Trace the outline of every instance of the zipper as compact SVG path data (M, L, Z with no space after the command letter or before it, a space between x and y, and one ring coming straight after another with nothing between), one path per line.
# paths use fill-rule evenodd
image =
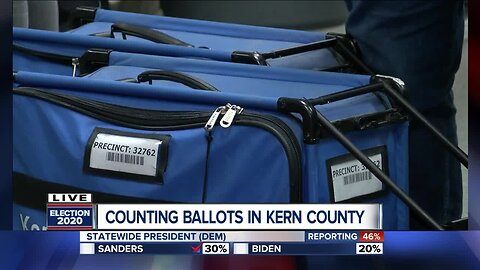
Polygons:
M220 122L220 124L223 128L227 128L230 127L233 122L234 118L237 114L240 114L243 110L244 109L239 106L235 105L231 105L229 102L226 106L228 109L225 113Z
M295 135L288 125L278 118L270 115L263 115L246 112L240 106L229 104L219 107L212 112L186 111L167 111L140 109L96 101L84 98L46 91L29 87L13 88L14 94L22 95L37 98L70 109L97 119L126 127L145 130L151 130L160 131L185 129L203 127L208 133L218 124L223 128L231 128L232 124L258 127L274 135L281 143L286 153L289 166L290 192L290 203L302 203L302 173L301 150L300 145ZM221 115L221 120L217 123Z
M72 63L71 63L73 67L72 77L75 77L76 75L77 68L79 65L79 58L72 58Z
M290 179L297 177L299 181L290 181L291 203L302 203L302 188L301 153L300 146L293 132L288 125L279 119L273 116L256 114L250 113L246 113L237 118L236 124L244 124L254 126L261 128L270 127L279 127L270 129L268 131L276 136L281 142L287 154L289 162ZM214 110L204 127L206 134L207 142L210 143L212 139L211 132L219 116L223 114L223 116L220 122L220 126L224 128L229 128L233 122L236 115L240 115L244 109L239 106L228 103L224 106L221 106ZM266 126L258 125L259 122L266 123L268 124ZM296 161L296 166L292 166L291 160Z
M210 133L217 121L217 120L221 114L225 113L227 107L225 106L220 106L214 111L205 125L204 128L208 134L209 133Z

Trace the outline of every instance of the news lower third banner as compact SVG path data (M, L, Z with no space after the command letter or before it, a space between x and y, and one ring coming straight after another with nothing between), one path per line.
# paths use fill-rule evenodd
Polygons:
M153 254L228 255L232 254L247 255L336 255L371 254L383 254L382 208L381 204L95 204L91 194L49 194L48 198L46 223L48 230L80 230L80 254Z
M382 204L376 204L94 204L91 194L74 193L48 194L47 211L47 229L52 230L87 230L91 229L104 230L377 230L382 229Z
M241 265L245 256L250 256L256 261L256 254L278 255L280 250L284 254L295 251L310 254L323 252L354 253L364 251L383 253L382 255L368 255L340 256L310 256L304 257L317 269L374 269L380 263L384 269L394 270L415 269L480 269L480 231L446 231L442 232L416 231L383 231L365 231L326 231L182 231L54 231L42 232L0 231L0 259L3 269L49 269L53 267L59 269L95 269L106 265L115 269L190 269L204 265L204 259L234 262ZM162 254L190 254L186 256L173 256L163 257ZM211 257L212 252L227 253L231 254ZM141 256L124 256L134 252ZM247 251L249 255L239 255ZM165 241L168 239L178 239L174 241ZM158 264L165 261L168 265Z
M377 204L132 204L98 204L96 208L97 216L96 229L105 230L136 230L140 229L151 230L289 230L318 230L381 229L382 223L381 213L382 213L381 205Z
M383 247L384 235L383 231L81 231L80 236L80 254L130 254L134 253L153 254L188 255L353 255L357 254L374 255L383 254Z

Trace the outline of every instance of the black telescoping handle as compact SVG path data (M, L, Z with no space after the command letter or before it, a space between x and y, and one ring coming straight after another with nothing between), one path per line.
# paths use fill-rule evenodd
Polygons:
M321 97L310 99L309 102L313 105L321 105L340 100L364 94L378 91L384 93L409 115L410 119L420 124L438 141L451 153L468 169L468 155L456 145L451 142L419 112L409 104L395 88L396 83L391 81L392 79L377 75L372 77L372 82L374 83L364 86L345 90Z
M309 99L303 99L281 98L278 101L278 110L289 113L293 112L300 113L303 119L303 125L304 139L305 143L316 143L319 139L319 129L324 128L336 139L356 158L366 167L383 183L387 186L423 221L427 224L436 229L442 230L445 229L436 222L414 201L404 192L364 154L357 148L327 119L319 112L315 108L316 105L322 105L356 96L374 92L382 92L388 96L414 120L418 121L438 140L452 153L456 156L463 165L468 168L468 156L457 146L450 142L417 111L407 103L393 85L397 84L393 78L381 78L377 75L372 78L372 83L368 85L349 89L320 97ZM446 228L453 227L447 225Z
M313 42L275 50L267 52L258 52L234 51L231 56L232 62L269 66L267 59L273 59L295 55L323 49L329 49L335 52L340 57L334 57L337 58L338 65L320 69L320 71L339 71L344 70L356 73L360 71L365 73L365 67L361 65L357 66L357 62L353 62L346 61L347 57L345 55L344 49L356 51L355 43L351 37L345 34L331 33L327 33L324 40L317 41Z
M401 87L391 78L387 78L377 75L372 77L373 83L369 85L350 89L321 97L308 100L312 106L325 104L347 98L377 91L385 93L389 97L409 115L411 119L420 123L451 153L468 169L468 155L457 146L452 143L430 123L414 108L409 104L395 88L394 86ZM391 187L394 193L400 197L409 207L418 216L424 221L434 227L438 228L437 224L412 200L392 182L388 178L384 173L372 167L373 163L364 159L369 165L365 164L359 157L364 154L355 150L353 144L334 127L330 123L326 123L327 119L322 119L321 114L317 112L321 121L321 126L328 129L330 133L335 133L334 136L381 181ZM466 228L467 219L445 225L446 229Z
M328 38L328 39L292 47L272 51L263 53L257 52L234 51L231 57L233 62L268 66L267 59L273 59L278 58L304 53L311 51L323 49L328 48L332 48L336 43L336 38Z
M334 36L334 38L328 38L324 40L319 41L305 44L288 48L281 49L261 54L266 59L271 59L289 56L303 53L311 51L323 49L328 48L333 48L336 44L337 40Z
M138 75L137 80L139 82L146 82L148 81L151 85L153 80L165 80L180 83L194 89L204 90L211 91L219 91L215 87L199 79L189 75L177 72L170 71L156 70L152 70L150 71L146 71Z
M394 87L388 83L383 83L383 87L382 91L399 106L406 111L413 121L415 121L425 128L428 132L450 152L468 169L468 155L456 145L451 142L436 128L417 110L412 106L409 103L401 94L396 91L398 84L393 82ZM352 50L348 48L348 47L343 40L339 39L337 43L337 50L349 61L366 73L372 75L372 81L376 82L387 81L390 79L385 79L385 76L380 76L362 62Z
M394 89L387 82L384 86L384 92L407 112L411 118L413 120L420 124L440 143L451 153L468 169L468 155L456 145L451 142L435 127L419 112L412 106Z
M318 124L324 128L336 139L375 176L384 184L408 206L411 211L427 224L437 230L444 230L444 228L440 225L429 215L409 196L399 187L380 169L345 136L324 116L317 110L316 113Z
M314 99L309 99L281 98L277 101L279 111L289 113L299 113L302 117L304 137L305 143L314 143L318 142L318 131L321 127L326 131L341 144L374 175L397 196L424 222L436 230L444 230L444 228L440 225L430 216L410 197L400 188L362 152L333 124L321 113L314 107L317 105L326 104L330 102L350 97L353 95L365 94L376 90L382 86L381 82L372 85L356 88Z
M144 27L125 23L114 23L111 27L110 37L114 38L114 33L119 31L122 35L123 39L126 39L126 36L129 35L134 36L148 40L158 43L173 45L183 46L188 47L194 47L190 44L178 39L154 29Z

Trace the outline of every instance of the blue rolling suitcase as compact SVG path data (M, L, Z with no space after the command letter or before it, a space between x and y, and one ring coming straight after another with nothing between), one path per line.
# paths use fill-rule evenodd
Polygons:
M131 46L127 43L117 40L110 40L99 38L84 36L71 35L63 33L21 28L13 28L13 71L31 71L52 74L75 76L83 76L90 73L103 66L110 64L109 57L110 51L142 53L148 55L184 56L186 58L205 59L200 57L197 50L192 50L198 54L188 54L183 47L167 46L167 50L148 50L144 47ZM159 46L151 46L154 48L166 48ZM140 43L140 45L145 45L145 43Z
M42 31L14 30L14 49L18 48L16 41L23 39L36 39L48 43L56 43L61 45L50 44L54 52L66 50L62 46L73 44L92 44L91 48L104 48L122 51L171 56L196 57L220 61L289 67L294 68L353 72L357 70L356 65L349 60L351 51L355 50L353 42L343 35L249 26L173 18L112 11L99 9L92 9L89 14L99 20L70 31L72 37ZM165 30L170 34L181 37L198 44L204 41L209 47L186 44L162 32L148 28L158 25L172 30ZM91 33L106 30L111 31L111 37L115 37L119 30L125 38L127 34L134 36L127 42L121 39L103 38L99 40L90 36L104 36L103 32L99 34ZM112 23L112 21L122 21L122 23ZM70 53L75 52L70 49Z
M37 67L32 67L27 63L32 59L27 59L30 57L43 59L43 63L39 66L43 66L44 63L48 63L52 62L51 57L45 56L41 50L54 50L53 56L58 56L58 50L64 50L71 52L75 51L77 55L82 52L85 52L85 48L91 47L92 44L97 44L101 46L95 46L93 47L108 48L119 48L119 50L131 51L135 52L141 48L148 48L150 49L155 48L154 52L158 52L158 49L162 47L154 43L155 46L149 48L148 45L152 45L146 42L138 41L129 41L128 44L136 44L132 47L137 47L136 49L132 50L129 46L125 46L125 43L120 40L95 38L93 37L82 36L82 39L75 40L75 35L67 35L55 33L47 33L48 35L52 34L49 39L45 44L45 37L41 35L44 33L28 30L20 29L16 29L16 34L14 33L14 38L17 37L17 39L25 43L19 46L20 50L18 50L24 59L20 61L15 61L15 55L14 58L14 63L21 63L19 68L16 70L29 70L38 71L39 68L42 72L46 70ZM93 51L95 57L100 54L102 58L100 65L94 66L94 70L99 67L107 65L116 65L119 63L125 66L115 66L104 68L99 70L93 74L85 76L86 77L92 79L96 78L104 80L119 79L118 75L119 76L123 76L127 75L133 77L137 76L136 80L137 79L144 78L140 80L149 80L155 84L159 84L154 80L160 76L164 79L165 73L159 75L158 71L149 74L148 70L140 70L143 68L135 68L130 66L139 65L144 66L155 68L161 68L165 67L165 63L168 63L168 58L164 58L160 64L154 63L152 66L152 62L148 60L148 56L144 56L139 55L131 59L128 58L128 54L117 53L115 52L111 53L100 50ZM333 106L326 106L322 104L334 101L342 100L350 96L344 94L345 91L337 92L331 92L324 97L320 98L312 98L307 100L313 104L302 105L298 106L298 102L302 96L302 92L294 93L289 89L291 91L285 92L280 91L276 93L271 92L266 96L277 98L278 103L276 110L278 111L282 111L282 106L289 107L284 104L291 102L289 112L296 112L300 113L303 119L302 124L303 134L305 142L310 143L317 142L319 138L317 138L321 133L325 134L326 133L318 130L312 122L319 121L322 123L323 127L328 126L330 122L319 112L319 116L315 115L314 116L305 114L305 107L319 105L323 105L323 114L330 116L335 116L335 110L332 115L328 115L329 109ZM239 87L227 87L221 86L221 91L228 92L237 93L241 93L241 95L233 95L242 100L245 96L252 99L255 95L249 95L248 91L242 91L241 85L245 83L245 87L250 87L246 81L238 81L238 75L242 73L241 68L233 68L233 71L225 67L230 65L222 66L223 63L215 63L221 65L216 67L214 63L213 66L206 65L212 68L224 68L229 71L224 74L223 77L215 81L215 83L221 85L221 84L226 85L226 79L231 80L232 76L237 78L238 84L234 84ZM349 141L344 137L340 134L335 134L335 131L339 131L333 126L325 129L329 132L333 132L335 139L340 141L344 146L347 146L347 149L365 165L370 162L363 160L360 152L355 153L355 148L349 147L348 146ZM395 101L401 104L403 108L409 113L413 115L416 120L421 119L421 118L409 105L405 103L403 99L397 95L395 93L388 85L390 83L383 83L384 88L388 89L388 94L393 96ZM289 71L285 71L278 73L276 69L271 69L272 73L277 74L273 77L271 73L268 77L271 81L264 85L268 86L268 84L274 85L275 80L283 81L279 85L284 85L284 89L289 88L287 81L292 80L292 78L296 76L295 74L286 77L288 78L282 80L281 77L286 75ZM428 222L434 225L436 224L432 220L428 220L428 216L417 207L414 204L405 194L401 192L401 189L405 190L405 186L398 189L393 186L393 190L396 195L401 195L401 199L407 202L407 205L411 207L422 216L426 218ZM189 73L201 72L205 72L199 77L209 77L207 72L205 74L206 69L198 68L200 66L204 64L200 64L196 67L192 69L191 67L185 69L186 66L190 65L196 61L188 62L193 60L184 59L179 61L185 63L185 66L180 65L176 70ZM377 83L376 87L367 86L364 79L363 85L356 85L360 88L358 89L355 88L345 92L349 92L353 96L358 96L359 94L363 94L379 90L379 86ZM71 73L72 67L65 68L65 58L60 61L60 65L56 64L48 68L55 71L52 73L59 73L67 76L70 70ZM338 91L345 87L345 83L338 87L338 81L344 79L343 77L336 75L332 75L333 80L326 84L330 84L330 87L325 88L324 84L321 86L325 89L330 88L331 91ZM181 46L170 46L167 51L168 51L167 55L180 56L185 56L184 53L190 48L184 48ZM200 81L196 77L192 77L187 75L187 80L194 81L194 85L199 82L200 82L200 88L205 87L206 90L212 86L207 83L205 86L205 81ZM31 51L31 47L29 49L27 46L28 51L23 50L25 44L32 47L32 44L35 49L33 51L40 49L41 54L32 56ZM373 174L377 175L384 184L388 177L382 177L380 172L375 172L376 167L369 167ZM260 105L265 99L265 93L257 94L256 95L255 100L259 99L261 103L254 103L262 108L264 105ZM257 76L255 77L252 72L255 69L251 69L243 74L249 74L257 79L261 79L251 84L260 83L258 82L266 79ZM319 87L322 83L320 78L320 81L314 79L313 81L309 81L305 84L314 84L309 87L315 86L315 83ZM301 195L303 202L305 196L307 201L313 200L315 202L317 202L314 195L309 199L308 195ZM165 86L177 89L184 88L186 87L180 87L176 84L171 86L169 82ZM61 46L62 41L66 41L70 41L69 47ZM288 96L291 98L279 98L278 94L285 93L287 94L284 96ZM314 92L311 90L306 92L309 94L303 96L311 96L312 93L318 94L318 91ZM392 227L390 225L386 225L386 228L405 228L397 225ZM376 100L382 102L384 106L386 101L387 104L390 104L384 99L381 98ZM366 122L370 122L375 124L378 120L373 120L370 117ZM197 51L196 52L186 56L198 57ZM349 126L351 130L352 128L351 126L357 126L353 128L354 129L359 127L359 124L354 124ZM178 109L176 105L171 108L167 106L168 108L173 110ZM131 80L135 81L135 78L119 78L124 79ZM333 196L334 192L330 192L327 196ZM23 216L23 221L21 218L22 224L25 220L25 216ZM65 39L59 42L57 38ZM68 61L75 58L68 57ZM161 81L161 84L165 85L165 81ZM179 63L172 62L170 63L175 65ZM315 193L317 191L308 191L311 193ZM139 74L138 71L144 72L143 74ZM352 86L347 83L347 88ZM387 183L387 184L392 189L392 185ZM361 117L362 121L365 121L365 118ZM118 194L116 194L112 197L118 197ZM266 87L266 91L268 94L268 87ZM306 86L304 90L310 89ZM85 71L82 75L88 74ZM110 101L108 98L103 101ZM336 104L340 104L345 101L342 101ZM94 60L98 60L98 58L92 58ZM199 61L196 63L204 62L206 61ZM363 69L368 71L368 67ZM209 90L219 90L214 88ZM367 100L365 104L370 104ZM310 78L315 77L312 74ZM395 121L400 119L401 117L394 120ZM174 75L178 77L178 74L173 74ZM169 59L170 61L174 61L173 59ZM211 75L208 79L212 79ZM204 55L200 58L205 58ZM91 58L90 57L89 61L93 60ZM302 76L299 72L299 76L302 77ZM268 109L270 110L274 108L273 107ZM18 207L21 207L20 204L18 204ZM75 64L73 68L75 71ZM172 77L170 73L168 76ZM379 75L375 78L378 79ZM94 98L97 99L98 95ZM135 45L139 44L139 47ZM174 53L171 53L173 49ZM144 58L142 63L142 57ZM360 113L363 111L360 109ZM309 121L305 121L306 118ZM343 158L339 159L343 161ZM308 182L311 180L307 180L307 184ZM111 197L106 196L111 199L112 195ZM28 78L28 73L26 73ZM337 117L341 115L336 115ZM348 182L349 180L344 180ZM438 228L438 223L436 227ZM282 69L279 69L280 72ZM185 79L185 76L182 78ZM348 105L348 102L345 104ZM19 216L22 218L22 215ZM245 68L247 69L251 67ZM25 225L23 228L25 229ZM145 46L147 47L140 47ZM179 74L184 75L186 74ZM390 221L386 222L389 223ZM175 49L172 48L175 47ZM107 56L107 58L104 57ZM188 85L188 83L185 84ZM352 180L351 181L356 182Z
M44 31L24 29L14 29L13 35L14 39L14 70L21 70L78 76L91 73L100 67L109 65L109 50L113 50L138 53L199 58L204 58L204 51L194 50L181 46L164 46L137 41L122 42L122 40L98 38L80 35L73 35ZM399 92L391 88L389 88L389 97L394 99L395 103L410 116L411 120L423 126L466 167L468 167L468 156L457 146L450 142L403 98ZM357 66L359 70L378 77L371 69L364 65L358 57L351 50L347 49L337 40L338 44L348 59ZM229 59L228 52L226 56L222 51L208 51L221 58ZM395 85L400 85L404 88L403 82L393 78L396 82ZM102 48L100 49L88 49L90 48Z
M282 66L305 69L317 69L333 67L338 65L336 58L342 58L335 48L336 40L340 38L347 40L345 36L331 34L274 28L243 25L150 15L91 8L81 7L77 9L79 19L85 24L75 29L68 31L73 34L97 36L157 43L216 51L228 52L230 56L230 61L263 65Z
M226 56L221 52L200 50L183 47L132 41L126 42L119 40L67 34L63 33L40 30L20 28L13 27L13 53L14 71L19 70L31 71L67 75L81 76L93 71L100 66L108 64L104 59L101 53L91 48L117 51L167 56L215 59L221 59Z
M154 85L111 81L108 73L118 74L117 66L104 67L87 78L76 78L19 71L15 76L19 87L14 90L14 149L15 224L17 229L30 229L44 226L44 194L50 192L92 191L96 202L114 202L299 203L306 202L325 203L347 201L384 203L384 229L406 229L408 225L407 207L363 166L334 138L305 116L285 113L308 100L315 100L320 96L332 98L343 91L371 88L368 76L352 75L344 76L342 85L337 85L338 74L310 72L317 75L314 81L300 71L279 68L278 75L283 72L284 78L282 84L296 85L296 93L292 94L291 88L268 92L268 85L244 89L241 94L219 85L217 91L194 89L173 85ZM317 107L339 129L394 180L401 189L407 190L407 125L403 114L371 92ZM150 153L130 153L120 145L150 149ZM198 83L197 79L186 74L178 80ZM135 74L143 70L123 66ZM106 146L98 150L99 142ZM293 72L295 76L288 77L288 72ZM216 80L208 83L215 87ZM130 145L121 142L130 140ZM260 81L265 78L251 78Z

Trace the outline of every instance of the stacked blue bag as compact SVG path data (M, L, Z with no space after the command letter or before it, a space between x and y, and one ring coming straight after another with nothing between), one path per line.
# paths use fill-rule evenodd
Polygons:
M35 229L44 227L44 201L46 192L89 192L98 203L119 202L262 203L303 203L374 202L383 204L383 229L408 229L408 206L422 213L408 197L408 160L407 149L408 123L404 113L382 93L382 89L389 89L396 79L372 76L290 69L329 69L338 64L338 54L322 49L291 55L284 49L281 57L255 63L234 58L238 56L256 57L269 55L238 50L276 50L290 45L311 48L326 41L324 34L233 25L152 16L144 25L128 25L142 15L96 10L95 21L66 33L54 33L36 30L14 29L14 188L14 224L17 229ZM104 37L115 37L117 33L142 37L125 40ZM159 38L166 40L172 45L157 44ZM252 63L261 66L227 63L235 62ZM125 25L114 22L121 15ZM206 38L213 43L198 43ZM354 153L357 146L364 154ZM193 34L191 25L198 25ZM138 28L149 26L158 30Z
M14 127L15 141L27 141L30 137L42 138L42 144L33 155L28 151L36 142L17 144L14 161L15 181L23 185L36 186L35 191L56 189L73 191L86 190L93 192L96 199L115 196L131 201L263 203L311 202L320 203L351 201L384 203L384 228L406 230L408 222L407 208L394 194L385 192L386 187L365 171L331 178L332 172L354 159L337 141L323 131L313 143L305 144L302 119L295 115L286 115L278 111L278 100L283 97L298 98L314 98L369 84L369 76L326 73L196 60L111 52L109 65L81 78L74 78L19 71L16 75L17 88L14 103L15 108L23 108L15 114ZM408 190L407 171L407 125L400 113L383 97L370 93L316 107L330 120L346 133L349 139L377 161L379 166L404 190ZM168 147L159 182L135 181L126 176L87 169L86 157L93 152L88 143L99 134L122 134L126 136L162 136L169 139L162 146ZM34 205L19 201L16 207L17 222L28 215L30 222L43 222L43 211L33 211ZM231 109L228 104L236 105L234 121L222 123L223 116ZM178 74L188 78L197 88L179 83ZM153 86L146 83L118 82L132 79L137 80L152 81ZM57 145L55 151L48 153L49 145ZM74 130L69 136L61 135L67 130ZM47 170L48 164L62 164ZM216 112L221 112L216 120L211 121ZM380 125L371 124L389 118ZM25 195L21 198L32 198L33 194ZM167 74L163 70L173 66Z
M203 49L206 58L210 58L207 51L224 52L228 58L211 58L219 61L248 62L264 65L279 66L285 66L304 69L314 69L336 65L338 55L332 50L326 50L324 46L329 46L325 40L333 37L321 32L312 32L253 26L178 18L133 13L100 9L92 9L86 17L93 17L93 21L70 31L71 34L100 36L119 39L125 39L147 43L162 43L177 46ZM291 49L288 53L285 49Z

